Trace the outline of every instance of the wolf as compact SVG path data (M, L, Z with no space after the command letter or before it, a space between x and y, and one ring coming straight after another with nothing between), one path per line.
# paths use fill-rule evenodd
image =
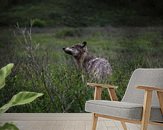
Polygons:
M74 59L76 63L77 67L78 68L85 71L85 72L89 74L88 75L92 77L93 75L93 79L96 79L100 81L100 80L108 78L112 73L112 69L110 63L105 58L101 58L91 55L88 51L87 46L87 42L84 41L84 42L76 44L70 47L63 48L63 50L65 53L70 55L73 56Z

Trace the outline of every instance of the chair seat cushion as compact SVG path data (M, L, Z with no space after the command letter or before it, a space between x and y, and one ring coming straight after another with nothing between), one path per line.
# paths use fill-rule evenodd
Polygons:
M110 116L123 118L133 120L141 120L142 116L143 106L142 104L131 103L123 102L114 101L98 100L88 100L85 105L85 109L87 112L91 112L99 114L106 115ZM163 115L161 113L160 108L156 107L152 107L151 114L151 121L159 122L163 122Z

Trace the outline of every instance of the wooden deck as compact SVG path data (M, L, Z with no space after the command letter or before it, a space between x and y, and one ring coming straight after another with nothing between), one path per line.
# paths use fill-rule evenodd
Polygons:
M92 115L89 113L6 113L0 116L0 124L7 122L12 122L16 124L20 130L91 130L91 123ZM120 123L115 121L110 120L101 118L99 118L99 121L97 126L97 130L123 130L123 129ZM134 130L131 128L129 128L129 130Z

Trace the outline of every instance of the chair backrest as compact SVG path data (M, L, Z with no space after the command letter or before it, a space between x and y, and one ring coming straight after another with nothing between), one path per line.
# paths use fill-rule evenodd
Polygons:
M143 68L139 68L141 69L136 69L133 73L128 84L125 94L122 100L122 101L127 102L143 104L144 98L144 90L136 89L136 86L143 85L149 86L153 86L163 88L163 68L151 69L152 68L148 69L150 68L145 69ZM158 98L156 92L154 92L152 102L152 106L159 106Z

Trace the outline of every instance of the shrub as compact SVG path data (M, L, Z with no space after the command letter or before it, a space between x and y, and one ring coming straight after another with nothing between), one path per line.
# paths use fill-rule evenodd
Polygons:
M46 22L43 20L37 18L32 20L31 19L31 23L33 27L45 27L46 26Z

